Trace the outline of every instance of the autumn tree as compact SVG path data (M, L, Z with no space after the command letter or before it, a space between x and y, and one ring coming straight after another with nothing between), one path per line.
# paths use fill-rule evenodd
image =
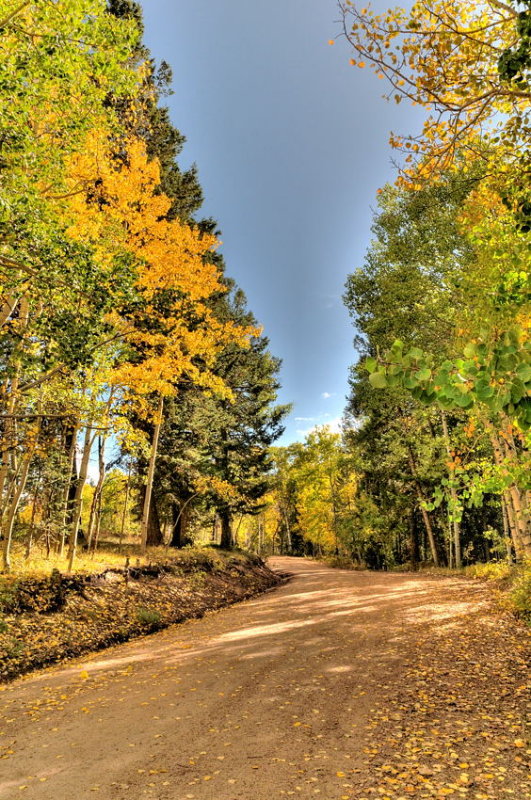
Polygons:
M2 124L5 187L2 216L0 346L4 355L0 391L2 411L0 481L3 514L4 566L10 568L10 549L15 522L24 498L33 497L28 539L29 550L39 525L62 551L68 530L70 567L74 560L81 520L87 519L89 544L96 542L104 500L106 438L117 436L130 453L149 462L143 517L146 522L164 401L185 384L231 401L233 392L213 369L220 350L232 345L245 349L256 330L216 316L210 299L227 291L214 250L217 244L210 221L200 226L190 218L202 199L195 171L181 172L175 160L184 140L158 102L169 86L170 72L165 64L157 70L141 42L141 13L136 3L77 0L67 3L24 3L13 9L5 2L0 14L3 21L2 102L5 112ZM100 477L92 495L90 513L83 512L89 459L97 445ZM54 475L52 492L44 489L47 475ZM132 425L131 409L146 429ZM82 447L79 463L75 456L77 446Z
M471 494L466 479L476 472L473 463L494 457L488 435L468 403L439 409L423 394L423 376L416 371L417 381L411 383L398 362L383 375L376 369L368 373L363 364L371 369L397 339L409 353L429 352L441 363L458 358L462 337L485 311L483 288L490 277L479 266L476 252L459 224L459 212L471 186L461 176L454 176L416 192L386 186L379 196L379 209L373 228L375 236L364 266L349 276L345 300L357 330L356 348L366 360L352 369L349 414L362 423L349 434L364 453L365 469L373 472L371 494L386 499L387 513L391 514L390 500L407 518L409 510L403 508L405 497L409 502L411 552L418 553L421 540L416 523L423 525L435 563L448 552L448 560L459 565L461 549L471 553L480 545L476 505L480 500L477 490ZM502 528L500 510L496 520L487 506L484 525ZM441 505L448 511L452 535L449 543L446 515L440 517ZM382 493L381 483L400 488ZM437 506L430 501L436 491ZM482 499L489 501L488 490ZM485 487L495 488L491 481Z
M31 462L37 457L45 428L43 420L76 418L82 393L79 376L108 337L102 317L111 305L108 276L104 277L84 242L73 242L66 231L70 221L63 216L65 196L71 192L66 167L73 154L81 147L91 126L99 125L102 130L117 131L116 119L106 103L110 85L117 96L134 91L138 76L128 63L138 33L133 23L119 24L105 12L105 3L76 0L65 8L63 4L23 3L15 8L7 2L0 11L3 24L2 92L3 194L0 265L2 276L1 344L4 368L1 393L2 419L2 464L0 468L0 491L4 516L4 568L10 568L10 545L13 519L31 473Z
M489 451L497 479L485 468L483 485L501 495L505 521L509 521L515 551L521 555L531 544L526 484L521 467L528 462L530 351L528 332L529 308L529 271L528 242L530 101L528 52L531 15L529 3L509 3L487 0L465 4L443 0L378 13L350 2L341 2L343 32L354 50L353 65L370 65L391 88L386 97L400 103L404 98L428 109L429 115L419 136L391 136L391 144L404 152L398 184L409 207L437 191L447 192L452 184L458 191L447 207L453 216L452 226L460 240L461 250L447 252L455 267L449 284L436 296L441 299L440 342L411 335L417 325L399 332L392 323L387 330L398 333L395 341L383 340L365 362L371 387L395 394L406 389L418 403L439 410L449 472L444 482L450 496L456 545L455 560L459 564L458 529L461 513L459 491L472 502L482 502L480 470L468 485L452 440L448 417L468 419L490 444L480 446L482 464ZM415 285L395 283L393 251L383 250L390 270L390 287L404 298L406 308L417 295ZM435 277L435 272L425 268L422 241L411 241L409 261L420 262L419 285ZM421 506L428 512L430 504L424 501Z

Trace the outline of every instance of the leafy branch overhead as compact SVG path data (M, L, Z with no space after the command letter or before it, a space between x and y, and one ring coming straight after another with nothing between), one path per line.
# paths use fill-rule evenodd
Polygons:
M391 349L380 358L369 357L364 362L364 367L369 373L369 383L375 388L402 387L410 391L415 400L428 405L436 401L444 410L469 409L476 405L483 405L491 412L504 412L513 417L526 429L531 427L531 343L525 339L523 329L515 327L504 333L496 342L489 341L489 330L476 342L470 342L464 348L463 357L437 365L434 356L415 347L407 349L400 340L396 340Z

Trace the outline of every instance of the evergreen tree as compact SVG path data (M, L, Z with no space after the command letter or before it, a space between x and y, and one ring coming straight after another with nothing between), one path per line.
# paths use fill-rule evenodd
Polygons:
M269 487L271 478L271 459L269 448L283 432L282 421L288 410L288 406L275 404L279 385L277 377L280 361L269 354L267 337L258 334L252 340L249 349L229 346L219 355L214 371L233 392L233 400L215 398L197 389L183 387L176 398L169 403L160 440L160 455L156 477L156 500L170 510L173 526L172 545L181 546L187 539L186 525L194 498L199 496L218 512L222 530L221 543L225 548L233 545L232 520L235 513L258 513L263 507L262 499ZM244 292L238 290L230 295L221 295L216 302L216 314L220 319L244 326L257 326L254 317L246 308Z

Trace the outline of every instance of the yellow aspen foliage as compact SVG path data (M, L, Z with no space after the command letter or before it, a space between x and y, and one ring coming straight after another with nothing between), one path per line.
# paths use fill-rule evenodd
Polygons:
M111 261L114 255L124 247L145 264L139 269L137 284L149 299L160 289L176 289L185 293L193 300L203 299L218 291L223 291L216 266L203 260L218 244L216 238L178 220L167 221L166 216L171 204L170 199L157 191L160 183L160 169L157 161L148 159L143 141L133 139L124 143L125 158L113 158L109 143L104 136L93 133L83 151L73 155L68 166L73 189L68 205L74 221L69 230L71 237L92 241L102 262Z
M112 272L116 258L128 253L134 262L134 287L140 300L134 312L125 314L117 309L107 318L122 339L142 354L142 358L123 358L114 371L114 381L131 390L135 395L172 394L176 383L184 376L192 383L228 397L232 394L210 370L220 349L231 343L245 346L257 330L218 320L205 302L210 297L225 290L216 267L209 258L218 243L215 237L201 232L198 227L166 218L172 201L159 191L160 169L156 159L149 160L143 142L133 139L122 143L119 156L113 153L107 137L92 131L84 149L70 158L69 173L72 190L66 203L71 222L67 232L73 239L91 244L103 269Z
M520 145L529 134L529 115L531 89L520 81L504 79L499 61L519 42L519 13L511 4L495 0L431 0L413 3L411 7L396 7L377 14L370 6L361 9L348 0L340 3L344 32L358 59L366 60L379 76L386 78L390 86L388 97L398 101L403 97L431 111L420 135L409 140L417 144L415 165L404 171L410 182L417 176L423 180L441 173L461 158L460 168L464 167L462 156L468 161L488 161L490 148L495 148L498 164L520 158ZM408 138L392 136L393 147L404 148ZM485 173L494 165L485 163Z

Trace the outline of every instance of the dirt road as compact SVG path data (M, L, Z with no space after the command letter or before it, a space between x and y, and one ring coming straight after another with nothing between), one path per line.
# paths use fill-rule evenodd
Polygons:
M270 800L289 796L333 800L463 797L524 800L530 788L525 777L525 743L522 732L526 659L522 631L487 610L483 588L462 580L411 575L339 571L301 559L273 558L272 567L295 573L291 582L261 597L153 635L24 679L0 691L1 800L83 800L90 797L105 800Z

